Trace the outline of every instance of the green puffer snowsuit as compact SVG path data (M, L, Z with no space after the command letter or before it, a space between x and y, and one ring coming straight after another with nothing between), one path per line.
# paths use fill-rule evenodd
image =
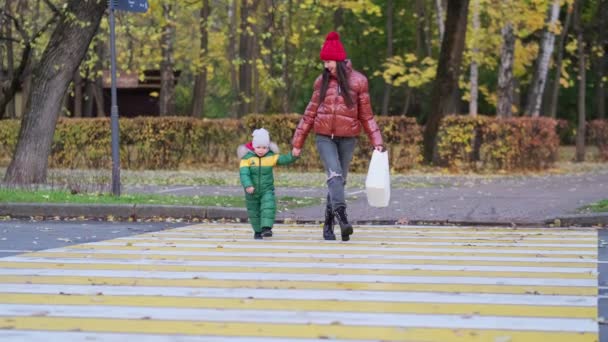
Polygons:
M297 158L290 153L282 155L270 151L262 157L258 157L253 151L248 151L242 158L240 164L240 180L244 189L248 187L255 187L253 195L245 192L247 209L249 220L255 232L261 232L263 227L267 227L272 228L275 220L276 210L273 169L275 165L286 165L294 162Z

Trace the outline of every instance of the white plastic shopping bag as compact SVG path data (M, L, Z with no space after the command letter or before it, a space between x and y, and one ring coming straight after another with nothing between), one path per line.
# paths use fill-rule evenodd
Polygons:
M377 150L374 150L371 159L365 183L368 204L373 207L384 207L388 206L390 199L390 173L389 168L388 153L387 151L381 152Z

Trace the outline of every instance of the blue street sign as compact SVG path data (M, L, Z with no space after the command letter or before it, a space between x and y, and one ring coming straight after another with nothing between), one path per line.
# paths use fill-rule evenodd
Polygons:
M149 6L147 0L112 0L114 5L114 9L132 12L138 12L143 13L147 12Z

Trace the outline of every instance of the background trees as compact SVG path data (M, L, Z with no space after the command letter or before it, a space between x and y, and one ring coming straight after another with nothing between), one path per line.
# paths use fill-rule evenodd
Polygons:
M118 67L122 75L135 75L142 81L146 70L160 72L161 91L150 91L148 96L158 102L160 114L213 118L242 116L249 113L278 113L301 112L309 99L313 81L321 71L318 53L327 31L338 30L354 67L369 76L373 108L377 114L410 116L433 128L436 115L474 113L503 116L538 115L564 119L575 125L582 108L587 108L586 120L605 117L607 26L608 0L523 0L475 0L462 2L467 11L449 12L450 0L350 0L338 1L294 0L149 0L150 10L144 15L118 14ZM65 12L72 0L4 0L0 6L0 118L14 117L16 112L28 113L24 108L33 90L34 66L40 66L54 30L66 25ZM63 98L73 101L60 101L58 114L73 117L104 116L103 71L109 69L108 20L103 16L82 59L71 59L65 69L72 70ZM458 83L446 94L437 95L432 89L448 86L442 73L437 73L444 40L449 39L450 30L443 27L451 21L466 25L464 47L452 51L451 59L458 62L450 69ZM576 82L585 75L587 82ZM438 101L430 101L434 93Z

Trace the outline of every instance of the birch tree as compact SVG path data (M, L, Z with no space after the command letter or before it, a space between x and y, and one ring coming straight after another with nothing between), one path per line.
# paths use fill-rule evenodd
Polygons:
M530 116L537 117L540 115L540 111L549 65L550 58L553 52L554 46L556 25L558 20L561 0L553 0L550 8L548 22L543 35L540 48L541 53L537 61L537 65L532 83L529 90L528 99L524 113Z
M472 5L472 26L473 30L471 39L472 43L472 55L470 69L470 92L469 111L469 115L474 117L477 116L478 106L478 65L477 60L479 51L477 39L480 23L480 0L473 0Z

